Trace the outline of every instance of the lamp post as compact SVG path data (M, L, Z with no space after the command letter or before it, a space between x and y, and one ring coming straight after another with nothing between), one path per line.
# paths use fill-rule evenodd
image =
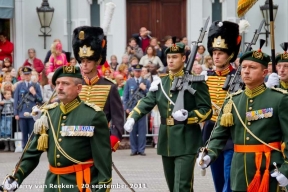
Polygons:
M270 33L269 28L270 23L269 8L269 0L266 0L264 5L260 6L260 8L262 15L265 20L265 28L264 26L265 32L259 33L261 34L265 34L266 36L266 47L268 43L268 38ZM273 19L274 17L273 21L275 21L278 9L278 5L273 5Z
M38 6L36 9L39 19L41 26L40 30L42 33L43 34L38 36L44 36L44 49L46 49L46 37L48 36L52 36L49 34L51 31L50 24L51 24L54 12L54 8L51 8L49 5L48 0L43 0L41 5L42 6L38 8ZM45 30L48 28L48 31Z

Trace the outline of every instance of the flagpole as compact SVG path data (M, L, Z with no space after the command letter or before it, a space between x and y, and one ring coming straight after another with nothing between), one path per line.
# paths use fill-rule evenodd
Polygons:
M273 9L273 0L269 0L269 8L270 24L270 31L271 47L271 52L272 66L272 70L273 72L277 72L276 69L275 52L275 45L274 28L274 20L273 16L274 18Z

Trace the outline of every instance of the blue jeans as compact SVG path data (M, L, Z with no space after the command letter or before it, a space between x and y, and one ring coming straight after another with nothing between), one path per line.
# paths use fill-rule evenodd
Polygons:
M227 150L222 152L218 157L211 165L212 177L213 177L214 185L216 192L232 192L230 185L230 172L232 159L234 151L232 150Z
M12 116L8 116L2 115L1 118L1 135L0 137L5 138L11 138L12 132Z

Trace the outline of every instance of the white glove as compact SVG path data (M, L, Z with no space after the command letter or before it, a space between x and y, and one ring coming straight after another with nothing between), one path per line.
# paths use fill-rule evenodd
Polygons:
M12 181L10 177L7 177L7 178L4 183L3 188L3 189L8 191L9 192L13 192L18 188L18 184L16 180Z
M280 85L279 84L279 78L278 74L274 73L271 73L268 78L267 83L266 81L266 86L270 88L276 86Z
M172 114L173 118L178 121L185 121L188 117L188 111L184 109L181 109L173 113Z
M130 133L133 129L134 123L135 125L135 120L132 118L128 118L124 126L124 129L128 132Z
M205 76L205 80L206 82L208 78L207 71L205 70L201 72L200 75L204 75Z
M275 171L273 171L275 172L271 174L271 177L276 177L277 181L279 182L279 186L284 187L288 185L288 180L282 173Z
M153 92L158 90L158 86L161 82L161 81L160 77L158 80L158 78L154 80L153 79L153 83L152 81L150 88L149 87L149 91L152 91Z
M202 156L203 152L200 152L197 159L196 158L196 163L199 167L203 169L208 168L206 167L210 164L211 160L210 156L206 155L203 157L203 161L205 161L201 164L203 165L200 165L200 161L202 160Z
M42 113L40 109L39 110L38 106L34 106L32 109L31 117L32 116L35 122L38 118L39 120L42 114L40 113Z

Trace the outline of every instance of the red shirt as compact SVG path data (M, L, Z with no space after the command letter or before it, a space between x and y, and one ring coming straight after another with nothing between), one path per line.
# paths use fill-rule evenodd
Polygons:
M147 36L144 40L142 37L142 46L141 47L145 55L146 51L146 50L150 43L150 40Z
M4 42L0 42L0 60L4 60L4 58L8 57L10 60L12 64L12 57L11 53L13 52L14 48L13 42L12 44L11 42L7 40L3 43Z
M27 58L23 65L24 66L29 66L33 68L39 73L41 73L43 71L44 67L44 65L40 59L36 58L34 58L33 61L33 65L31 65L28 61L28 60Z

